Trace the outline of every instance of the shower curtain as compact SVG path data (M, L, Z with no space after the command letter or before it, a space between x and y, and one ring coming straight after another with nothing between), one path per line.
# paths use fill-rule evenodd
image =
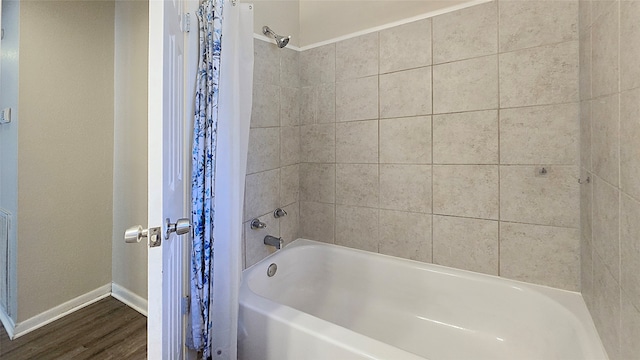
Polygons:
M240 4L235 1L223 5L223 0L205 0L198 12L200 24L200 62L196 84L196 112L194 120L194 137L192 177L192 221L194 229L191 282L191 329L189 345L193 348L202 350L204 359L237 359L238 301L242 267L242 222L249 128L252 98L253 52L253 6L249 4Z

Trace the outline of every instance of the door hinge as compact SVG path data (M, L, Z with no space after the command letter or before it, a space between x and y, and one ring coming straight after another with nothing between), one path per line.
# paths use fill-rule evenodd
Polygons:
M190 297L188 296L186 296L182 298L182 302L181 306L182 310L182 314L189 314L190 310Z
M183 24L183 32L189 33L190 32L191 22L190 17L190 13L186 13L185 15L184 13Z

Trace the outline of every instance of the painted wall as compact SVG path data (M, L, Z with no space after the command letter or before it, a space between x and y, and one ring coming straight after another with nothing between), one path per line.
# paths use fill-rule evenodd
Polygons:
M253 3L254 7L254 34L263 35L262 31L262 27L266 25L270 27L274 31L282 36L291 35L290 44L296 46L300 45L300 6L298 0L283 0L279 1L267 0L240 0L243 2Z
M18 187L18 167L17 163L18 155L18 92L19 82L18 71L20 2L2 0L2 26L5 36L2 42L2 51L0 59L0 109L11 107L13 119L12 123L0 126L0 208L7 210L12 213L13 217L8 239L9 263L0 260L0 286L0 294L9 295L9 301L0 300L0 304L15 322L17 313L17 284L15 256L17 232L17 227ZM7 273L9 276L7 285L5 281Z
M114 33L114 1L25 1L20 6L20 119L18 165L18 184L19 221L17 258L18 270L18 321L22 321L60 304L111 282L112 220L113 209Z
M428 13L441 11L470 1L462 0L406 1L383 1L321 0L259 0L255 1L241 0L255 4L254 33L262 35L262 26L267 25L281 35L292 35L290 45L301 47L327 41L350 34Z
M446 8L467 2L466 0L401 1L377 1L331 0L327 1L309 0L300 0L300 40L299 44L301 47L329 40L401 20L432 12L442 11Z
M299 97L299 53L290 49L280 49L273 43L255 40L254 45L255 56L252 112L245 191L244 218L245 267L251 266L275 249L262 244L266 234L282 237L287 244L298 237L298 187L300 154ZM252 218L258 218L267 224L267 229L251 230L249 223ZM274 218L273 211L281 206L289 215L278 219Z
M577 1L543 3L502 1L488 3L304 51L300 54L301 110L300 221L301 237L572 290L579 290L578 141L578 72Z
M137 244L126 244L123 239L124 229L137 224L147 224L147 118L148 36L148 1L115 1L115 92L114 96L115 108L114 130L113 195L113 219L112 276L113 282L129 290L143 298L147 299L147 247L144 241Z
M637 340L640 335L640 163L640 70L638 63L640 51L640 1L615 1L601 2L580 0L580 68L581 128L581 170L583 179L589 177L592 181L581 186L582 256L582 292L604 344L611 359L635 359L640 353L640 345Z

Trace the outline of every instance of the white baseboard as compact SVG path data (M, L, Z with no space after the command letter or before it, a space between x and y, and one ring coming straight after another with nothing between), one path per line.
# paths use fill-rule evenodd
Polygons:
M116 283L112 283L111 295L118 300L137 311L143 315L148 317L148 301L135 293L128 289L123 287Z
M15 324L13 320L2 306L0 306L0 321L4 327L10 339L14 338L15 328Z
M42 313L15 325L13 335L9 334L12 340L48 324L69 314L94 303L102 299L107 297L111 294L112 284L110 283L77 297Z

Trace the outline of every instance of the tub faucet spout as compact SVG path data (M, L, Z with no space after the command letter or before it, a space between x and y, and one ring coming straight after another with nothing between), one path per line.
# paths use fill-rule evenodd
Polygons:
M266 245L273 246L278 250L282 248L283 243L283 239L269 235L268 235L264 237L264 244Z

